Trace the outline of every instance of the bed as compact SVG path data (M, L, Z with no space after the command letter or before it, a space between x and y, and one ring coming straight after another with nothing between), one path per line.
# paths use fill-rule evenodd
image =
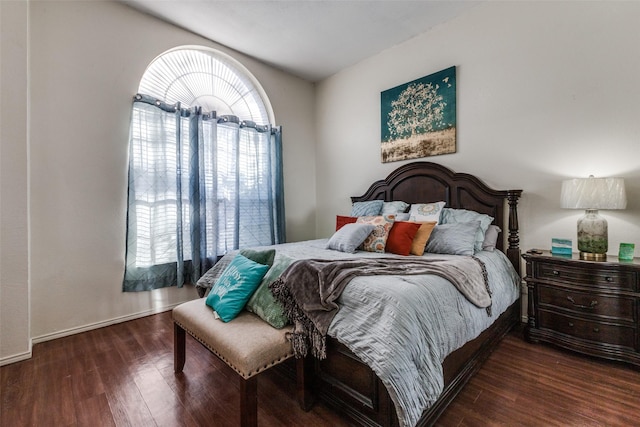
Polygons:
M395 296L386 297L386 287L393 288L388 294L396 292L399 285L389 286L383 277L355 278L345 289L339 301L341 307L330 326L327 338L325 359L307 358L305 377L306 385L317 397L359 425L372 426L420 426L432 424L481 365L499 340L520 320L520 255L518 231L517 204L522 190L494 191L473 175L452 172L448 168L429 162L413 162L399 167L386 178L373 183L363 195L351 198L353 203L379 200L388 201L403 201L410 204L444 201L447 208L468 210L491 216L502 231L495 245L495 252L482 251L473 256L486 264L491 286L495 286L492 304L493 314L471 306L457 291L447 291L442 303L434 303L424 300L424 304L433 306L430 310L446 312L451 311L463 313L455 317L455 327L461 329L466 322L469 330L443 333L441 338L437 329L429 324L448 323L442 320L419 319L420 330L412 334L422 334L422 329L434 329L435 338L425 334L436 350L428 349L429 357L423 357L424 344L397 337L395 319L399 317L398 331L408 331L418 309L396 309L388 324L381 320L380 324L370 319L383 319L388 306L398 302ZM326 238L308 242L277 245L276 251L294 259L323 258L323 251L331 253L327 257L333 259L349 258L354 255L325 250ZM439 277L429 278L428 286L421 282L425 276L405 277L398 282L409 289L451 289L446 280ZM379 291L382 299L390 304L375 304L364 310L360 301L369 301ZM423 296L412 297L403 304L420 306ZM396 377L415 377L414 383L409 379L400 379L409 383L397 385ZM438 309L437 304L451 304L452 310ZM427 362L416 362L416 374L412 373L414 359L423 359ZM387 256L387 254L366 253L367 257ZM493 273L493 264L500 266L501 273ZM398 368L392 357L403 359ZM433 365L427 371L420 364ZM427 372L428 381L423 380L423 372ZM468 314L474 321L462 318ZM457 335L451 343L450 335ZM223 259L217 270L224 266ZM405 366L407 359L412 366Z

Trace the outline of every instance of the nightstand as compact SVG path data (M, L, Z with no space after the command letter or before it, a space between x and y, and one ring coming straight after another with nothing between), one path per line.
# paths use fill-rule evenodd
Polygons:
M548 342L585 354L630 363L640 368L640 258L627 262L618 261L617 257L607 257L606 261L590 261L580 260L577 253L569 257L552 255L548 250L537 253L528 252L522 255L526 262L526 281L528 289L528 323L525 329L525 338L530 342Z

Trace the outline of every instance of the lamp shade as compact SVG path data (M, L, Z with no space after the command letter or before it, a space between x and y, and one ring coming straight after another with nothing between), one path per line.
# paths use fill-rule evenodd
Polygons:
M563 208L576 209L602 209L606 210L613 209L625 209L627 202L624 181L622 178L595 178L591 176L588 178L581 178L566 180L562 182L561 199L561 205Z

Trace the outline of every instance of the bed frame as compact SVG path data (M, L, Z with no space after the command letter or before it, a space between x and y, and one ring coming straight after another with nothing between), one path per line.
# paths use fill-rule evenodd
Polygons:
M504 251L520 275L520 255L518 229L517 204L522 190L499 191L490 188L477 178L469 174L455 173L443 166L429 162L414 162L399 167L385 179L374 182L363 195L351 198L353 202L381 199L387 201L401 200L410 203L445 201L447 207L468 209L495 217L494 223L503 230L496 249ZM328 336L327 349L327 359L321 361L314 359L303 368L307 382L316 396L357 424L367 426L398 426L398 420L393 403L385 387L373 371L344 346ZM518 299L486 330L479 336L451 354L443 362L445 385L442 395L431 408L423 413L417 425L424 426L433 424L472 376L476 373L495 346L514 325L521 321L520 304Z

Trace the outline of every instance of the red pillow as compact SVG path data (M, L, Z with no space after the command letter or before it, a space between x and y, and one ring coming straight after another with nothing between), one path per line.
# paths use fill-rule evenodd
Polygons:
M385 251L388 252L400 255L409 255L412 247L413 240L421 226L421 223L412 222L396 221L390 231L386 244Z
M336 218L336 231L337 231L345 225L350 223L354 223L357 221L357 217L343 216L338 215Z

